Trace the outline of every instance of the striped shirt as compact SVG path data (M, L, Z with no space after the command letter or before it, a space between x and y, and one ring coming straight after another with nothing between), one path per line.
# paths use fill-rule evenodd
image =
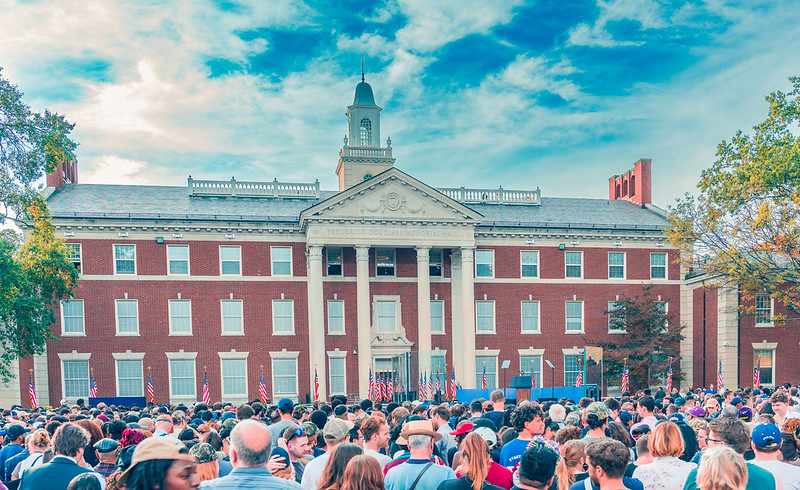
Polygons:
M203 481L200 486L201 489L231 490L238 489L270 489L293 490L300 490L303 488L296 482L273 476L266 467L249 468L241 467L235 467L228 476L215 479Z

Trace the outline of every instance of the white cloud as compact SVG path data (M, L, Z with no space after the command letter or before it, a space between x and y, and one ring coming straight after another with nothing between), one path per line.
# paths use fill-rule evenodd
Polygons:
M103 155L83 164L88 163L89 169L81 169L78 182L96 184L153 184L159 182L159 177L163 177L163 172L154 172L151 166L145 161L139 161L113 155Z

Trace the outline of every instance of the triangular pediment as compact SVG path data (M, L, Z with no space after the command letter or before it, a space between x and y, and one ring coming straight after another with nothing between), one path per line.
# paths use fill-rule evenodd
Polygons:
M481 221L482 215L421 182L396 168L391 168L332 197L302 212L300 216L301 226L308 221L326 220L391 221L405 221L467 223L477 224Z

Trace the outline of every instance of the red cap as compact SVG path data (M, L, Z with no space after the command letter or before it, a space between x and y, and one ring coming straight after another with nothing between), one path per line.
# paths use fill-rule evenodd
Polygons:
M474 426L472 423L466 422L461 424L460 424L456 430L452 432L450 432L450 435L460 435L465 434L473 430Z

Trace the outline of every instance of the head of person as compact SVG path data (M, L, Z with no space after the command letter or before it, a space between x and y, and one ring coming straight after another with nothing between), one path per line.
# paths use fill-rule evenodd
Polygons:
M602 428L608 423L608 419L610 412L607 406L602 402L593 402L585 409L584 416L584 420L586 425L590 430Z
M300 458L307 454L310 450L309 439L305 429L302 427L292 426L285 429L283 433L283 438L286 443L289 455L294 459Z
M467 435L460 447L461 453L462 466L466 466L466 475L473 483L473 490L480 490L483 486L488 474L488 470L491 460L489 456L488 445L482 436L478 433L472 432Z
M255 412L251 406L247 404L242 404L237 408L236 415L237 420L241 421L247 419L252 418Z
M638 404L637 410L641 417L645 417L652 416L655 411L656 406L653 396L645 395L639 399Z
M685 446L681 432L677 425L672 422L662 422L657 425L650 435L648 443L648 449L651 455L655 458L671 456L678 457L682 455Z
M360 429L366 444L380 448L387 446L389 439L389 426L377 417L368 417L361 425Z
M649 444L650 434L645 434L639 438L636 442L636 448L637 460L641 460L645 464L652 461L653 458L649 451L648 444Z
M171 433L173 429L173 422L172 418L168 415L159 415L154 422L154 426L156 430L162 430L168 433Z
M556 403L551 405L548 411L549 416L552 421L559 424L563 424L565 420L566 416L566 410L564 406L560 404Z
M720 417L709 421L709 434L706 438L707 447L725 446L729 447L739 454L744 454L750 447L750 437L747 429L744 423L737 419Z
M276 467L272 468L271 467L273 476L287 480L295 481L295 476L293 472L293 466L291 463L289 453L281 447L278 447L274 449L273 448L270 459L274 460Z
M328 447L335 447L336 445L346 441L349 436L350 430L354 427L354 423L345 420L334 418L327 422L323 431L325 442Z
M503 391L498 389L493 391L490 396L490 400L493 405L498 406L503 406L505 403L505 397Z
M739 457L735 451L729 447L723 446L709 447L701 456L696 478L697 488L704 490L745 490L748 479L748 472L746 464L743 458Z
M470 412L473 414L480 414L482 411L482 403L478 399L474 400L470 403Z
M133 451L131 465L120 475L119 483L125 486L125 490L148 490L154 488L165 490L181 490L195 488L199 485L194 459L183 443L175 439L167 437L150 437L138 444Z
M282 416L290 416L293 412L294 405L291 399L285 398L278 401L278 409Z
M782 442L781 432L777 425L768 423L760 423L753 428L751 437L752 447L755 452L764 453L776 453L780 450Z
M343 476L342 481L341 490L361 490L365 489L376 490L384 490L384 480L380 465L374 457L362 454L354 456L347 464Z
M575 473L582 472L586 457L585 449L587 444L581 440L570 440L560 447L560 451L561 457L558 462L555 472L558 479L559 489L564 489L569 488L571 484L575 482Z
M451 416L450 410L447 406L443 405L438 405L432 412L431 419L435 429L443 425L447 424Z
M781 432L782 443L781 445L779 459L782 461L791 463L798 459L798 449L797 440L793 434L788 432Z
M101 485L99 480L94 473L89 472L87 473L83 473L76 476L69 482L67 490L101 490Z
M67 456L73 458L78 459L82 456L84 448L88 445L90 438L88 431L74 423L67 423L59 426L53 438L53 454Z
M248 419L236 424L230 433L230 458L234 466L239 467L264 467L269 459L271 451L271 440L270 433L266 425L258 421L252 419Z
M789 396L787 392L783 390L777 390L771 395L769 399L772 409L776 415L780 417L784 417L788 411L789 403Z
M590 477L593 483L598 486L604 486L600 483L610 480L621 479L624 475L629 461L630 455L629 449L621 442L609 439L600 439L589 444L586 450Z
M188 453L194 458L196 465L196 469L198 480L203 481L215 479L219 477L219 466L217 462L217 454L213 447L207 443L199 443L192 446Z
M546 489L551 485L559 457L558 454L543 443L535 442L528 447L521 457L518 472L520 482L525 485L538 489Z
M31 453L39 451L40 452L45 450L49 447L51 440L49 432L45 429L36 429L30 436L28 443L28 448Z
M528 404L524 404L515 408L511 416L511 423L513 428L520 433L526 431L532 435L539 435L544 433L544 415L539 405Z
M397 442L402 445L403 444L407 445L413 458L416 456L425 456L430 457L433 451L433 444L442 438L441 434L434 430L431 422L427 420L416 420L405 423Z
M360 446L349 443L342 443L337 446L333 452L326 465L317 487L321 489L339 488L343 478L345 470L351 459L359 455L363 455L363 450Z
M714 397L711 397L706 400L704 407L707 414L714 414L720 410L720 405L718 400Z

